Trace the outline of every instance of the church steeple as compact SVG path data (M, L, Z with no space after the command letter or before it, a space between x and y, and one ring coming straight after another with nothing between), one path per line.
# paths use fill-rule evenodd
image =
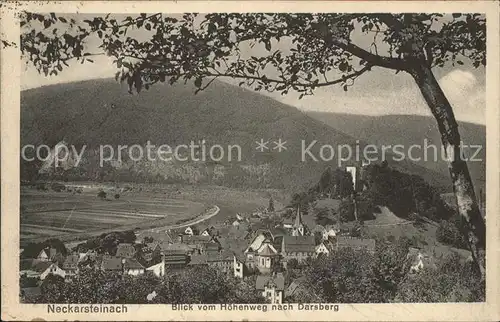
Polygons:
M293 227L292 235L295 236L303 236L304 234L304 226L302 222L302 219L300 211L300 206L297 207L297 212L295 220Z

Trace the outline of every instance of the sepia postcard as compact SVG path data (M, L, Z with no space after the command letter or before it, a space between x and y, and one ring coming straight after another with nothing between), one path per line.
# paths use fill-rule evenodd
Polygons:
M500 317L499 293L500 211L500 98L500 4L494 1L146 1L9 1L1 3L1 259L2 321L164 321L168 320L321 321L498 321Z

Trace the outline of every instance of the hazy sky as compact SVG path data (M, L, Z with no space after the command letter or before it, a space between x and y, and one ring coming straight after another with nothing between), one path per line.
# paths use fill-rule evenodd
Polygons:
M313 110L330 112L374 115L393 114L406 114L431 115L419 91L412 78L404 73L395 74L394 71L375 67L372 71L359 77L347 93L339 86L333 86L317 89L314 96L308 96L298 101L298 94L292 92L285 96L275 93L260 93L272 97L282 102L304 110ZM465 65L457 68L450 67L435 70L436 76L452 105L458 120L485 124L485 77L484 68L474 69ZM22 90L52 84L83 80L114 77L117 70L112 64L112 58L101 56L93 57L94 64L80 64L75 62L56 76L46 77L39 74L33 67L26 65L23 69L21 80ZM253 54L262 50L257 46L250 50ZM362 46L364 42L360 37L358 45ZM230 83L238 83L229 79L225 79ZM87 19L80 14L79 19ZM288 45L283 43L280 47Z

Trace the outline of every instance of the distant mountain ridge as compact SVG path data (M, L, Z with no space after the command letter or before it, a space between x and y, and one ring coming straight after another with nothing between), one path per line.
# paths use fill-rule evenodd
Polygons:
M355 137L317 121L293 107L239 87L216 81L206 90L195 95L193 84L157 85L137 95L128 94L125 85L120 85L112 79L94 80L46 86L21 92L21 144L46 144L52 147L63 140L77 146L87 145L88 153L78 169L72 169L70 174L59 169L54 174L73 181L78 176L85 180L200 183L204 182L229 186L265 187L284 188L295 192L316 182L325 168L337 164L337 154L332 160L315 162L309 159L304 163L301 159L301 141L307 145L315 140L319 143L311 150L318 157L320 144L348 144L353 147L357 144L362 147L372 137ZM172 146L187 144L191 141L205 140L208 146L215 144L223 145L236 144L241 145L242 160L229 162L156 162L127 160L120 168L108 163L104 168L99 168L95 153L98 145L145 145L148 140L154 145L168 144ZM449 178L433 171L408 162L399 162L393 166L405 171L420 175L433 184L449 188ZM22 162L22 179L33 179L38 171L33 164ZM264 152L256 151L256 141L268 141L267 148ZM275 141L281 138L286 143L286 150L278 153Z
M429 116L409 115L393 115L371 116L335 113L310 111L307 115L349 135L355 137L370 138L370 142L377 145L390 145L401 144L408 147L414 144L424 145L424 139L427 139L429 144L433 144L437 146L441 146L441 138L435 119ZM481 162L474 161L468 162L469 169L476 188L485 186L486 156L486 127L483 125L465 122L459 122L459 131L464 144L471 145L479 145L483 147L475 158L485 160ZM447 163L440 158L435 163L433 159L428 161L423 160L424 155L416 150L413 155L422 157L422 161L414 162L417 164L440 173L445 176L449 176ZM475 152L476 148L471 148L469 158ZM430 149L429 156L433 155L432 149Z

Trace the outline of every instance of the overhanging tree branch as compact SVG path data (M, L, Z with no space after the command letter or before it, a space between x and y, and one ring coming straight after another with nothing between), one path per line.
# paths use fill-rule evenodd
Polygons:
M395 58L377 55L369 52L354 44L350 42L345 39L332 39L330 42L334 45L369 63L370 65L382 67L390 69L399 70L406 70L407 66L407 62L404 60L399 58Z

